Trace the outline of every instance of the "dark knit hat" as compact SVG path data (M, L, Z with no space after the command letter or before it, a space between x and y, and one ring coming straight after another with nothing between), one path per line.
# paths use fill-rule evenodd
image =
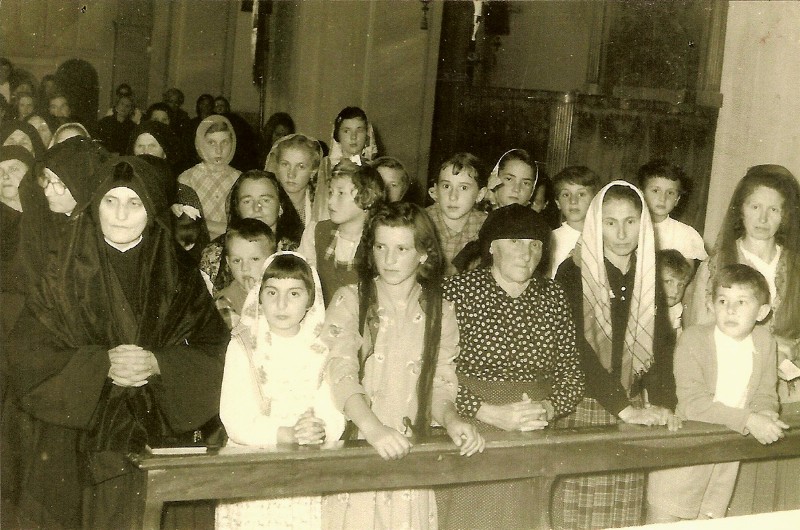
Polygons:
M500 239L529 239L541 241L543 245L543 255L549 244L551 229L542 216L529 207L514 203L491 211L481 228L478 235L478 240L480 247L482 265L487 265L491 263L490 245L492 241Z

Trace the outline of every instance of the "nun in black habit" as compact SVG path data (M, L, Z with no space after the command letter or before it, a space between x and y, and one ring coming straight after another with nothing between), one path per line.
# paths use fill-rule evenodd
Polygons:
M76 450L56 453L61 462L46 462L50 469L78 467L83 490L82 519L86 528L124 528L136 523L140 515L136 502L142 481L126 458L127 453L144 451L145 445L175 443L217 416L228 329L215 308L198 270L176 248L171 229L166 176L138 157L115 158L100 169L102 179L90 203L77 206L64 240L19 320L10 355L13 390L21 408L37 421L58 430L78 433ZM41 509L48 510L47 499L58 495L73 496L69 486L52 480L47 484L33 484L34 489L43 490ZM31 440L32 451L47 440ZM32 465L40 464L41 459L31 458Z

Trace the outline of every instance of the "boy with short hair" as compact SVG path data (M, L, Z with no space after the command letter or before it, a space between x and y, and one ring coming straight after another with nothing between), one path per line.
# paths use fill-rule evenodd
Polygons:
M674 362L678 401L676 414L684 419L722 424L744 435L751 434L762 444L770 444L781 438L788 426L778 418L776 342L766 326L755 326L770 313L769 288L763 275L748 265L732 264L719 270L714 279L712 296L715 324L694 326L684 330L677 345ZM738 471L739 462L728 462L655 471L650 474L648 486L648 522L661 522L691 519L724 517L732 495Z
M445 275L449 276L459 272L451 260L470 242L476 240L487 214L474 208L483 199L486 193L487 177L478 158L470 153L462 152L454 155L442 164L436 181L429 191L429 195L436 202L426 209L437 230L444 255L446 266Z
M327 207L330 218L310 225L304 231L298 251L319 273L326 308L337 288L358 282L357 260L366 249L361 248L360 242L368 211L377 204L384 201L385 191L383 180L377 170L366 164L360 166L347 159L343 159L333 169L329 182Z
M570 166L565 168L553 178L553 184L556 204L564 220L561 226L552 231L551 240L551 262L550 278L554 278L561 263L571 255L580 237L589 205L600 187L600 179L598 175L586 166Z
M229 328L233 329L238 323L245 300L249 291L259 280L266 259L276 251L276 243L274 234L270 227L260 220L252 218L245 218L233 222L226 233L225 240L225 259L233 277L233 281L227 286L219 291L214 298L216 306Z
M685 258L693 261L693 267L697 265L708 257L702 238L694 228L669 216L678 204L681 197L685 193L684 183L686 179L685 174L681 168L664 160L659 159L648 162L638 170L639 183L650 213L655 233L656 249L678 249Z
M686 288L692 278L694 268L692 263L688 260L676 249L664 249L656 252L656 263L658 279L664 292L666 304L668 308L669 318L672 327L675 331L676 335L680 335L682 328L682 316L684 308L683 300Z

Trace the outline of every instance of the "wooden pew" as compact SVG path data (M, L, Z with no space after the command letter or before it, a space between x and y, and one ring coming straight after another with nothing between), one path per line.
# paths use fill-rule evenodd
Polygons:
M549 508L552 485L559 476L604 472L615 470L646 469L738 460L778 459L800 455L800 415L783 418L791 427L784 439L770 446L763 446L750 436L746 437L720 426L688 421L681 430L673 433L662 427L652 428L630 425L595 428L547 430L527 433L488 433L486 452L467 458L461 457L449 439L437 438L415 444L408 456L399 461L384 461L364 442L347 443L337 442L326 448L282 447L271 449L221 450L199 455L130 455L144 476L145 487L143 528L159 529L164 502L206 499L259 498L415 487L432 487L437 485L539 477L543 485L532 500L532 506L538 506L542 529L550 526Z

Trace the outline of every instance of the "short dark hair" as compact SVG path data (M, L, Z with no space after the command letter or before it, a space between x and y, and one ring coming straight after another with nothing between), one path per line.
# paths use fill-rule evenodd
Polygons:
M739 263L735 263L723 267L715 273L712 283L712 295L716 296L718 292L719 288L729 288L735 286L745 287L752 289L759 302L763 304L770 304L770 293L769 286L765 277L759 271L748 265Z
M434 183L438 182L442 171L451 166L454 175L465 170L476 182L479 188L483 188L487 186L488 176L486 172L482 161L476 156L467 152L459 152L450 157L441 164L439 171L436 176Z
M399 159L389 156L382 156L370 162L370 165L376 169L383 167L397 170L402 173L403 183L407 189L411 184L411 179L406 169Z
M691 279L694 269L692 263L687 259L676 249L663 249L656 252L656 263L659 276L663 270L668 270L687 280L687 282Z
M347 119L360 119L364 121L365 125L370 125L365 111L359 107L349 106L341 110L337 116L334 123L333 138L334 140L339 141L339 131L343 121Z
M349 178L351 181L356 191L355 200L356 205L363 210L368 210L385 201L385 185L380 175L375 168L367 164L359 166L348 159L342 159L333 169L331 183L338 178Z
M225 235L225 247L226 253L229 252L229 246L230 242L234 237L238 237L250 242L256 241L261 238L266 238L270 245L274 247L276 244L275 236L271 228L262 221L258 219L250 218L244 218L232 221Z
M640 188L643 190L649 180L655 178L662 178L673 181L678 183L680 192L683 193L687 186L686 175L682 168L663 159L656 159L650 161L639 168L638 173L638 180Z
M311 267L305 260L298 256L293 254L281 254L275 256L262 275L261 292L263 290L268 279L295 279L303 282L309 294L308 308L312 307L314 303L316 292L314 279Z
M567 184L572 184L587 187L592 189L594 194L600 189L600 179L596 172L585 166L568 166L555 175L552 180L554 195L557 197L560 192L562 187Z

